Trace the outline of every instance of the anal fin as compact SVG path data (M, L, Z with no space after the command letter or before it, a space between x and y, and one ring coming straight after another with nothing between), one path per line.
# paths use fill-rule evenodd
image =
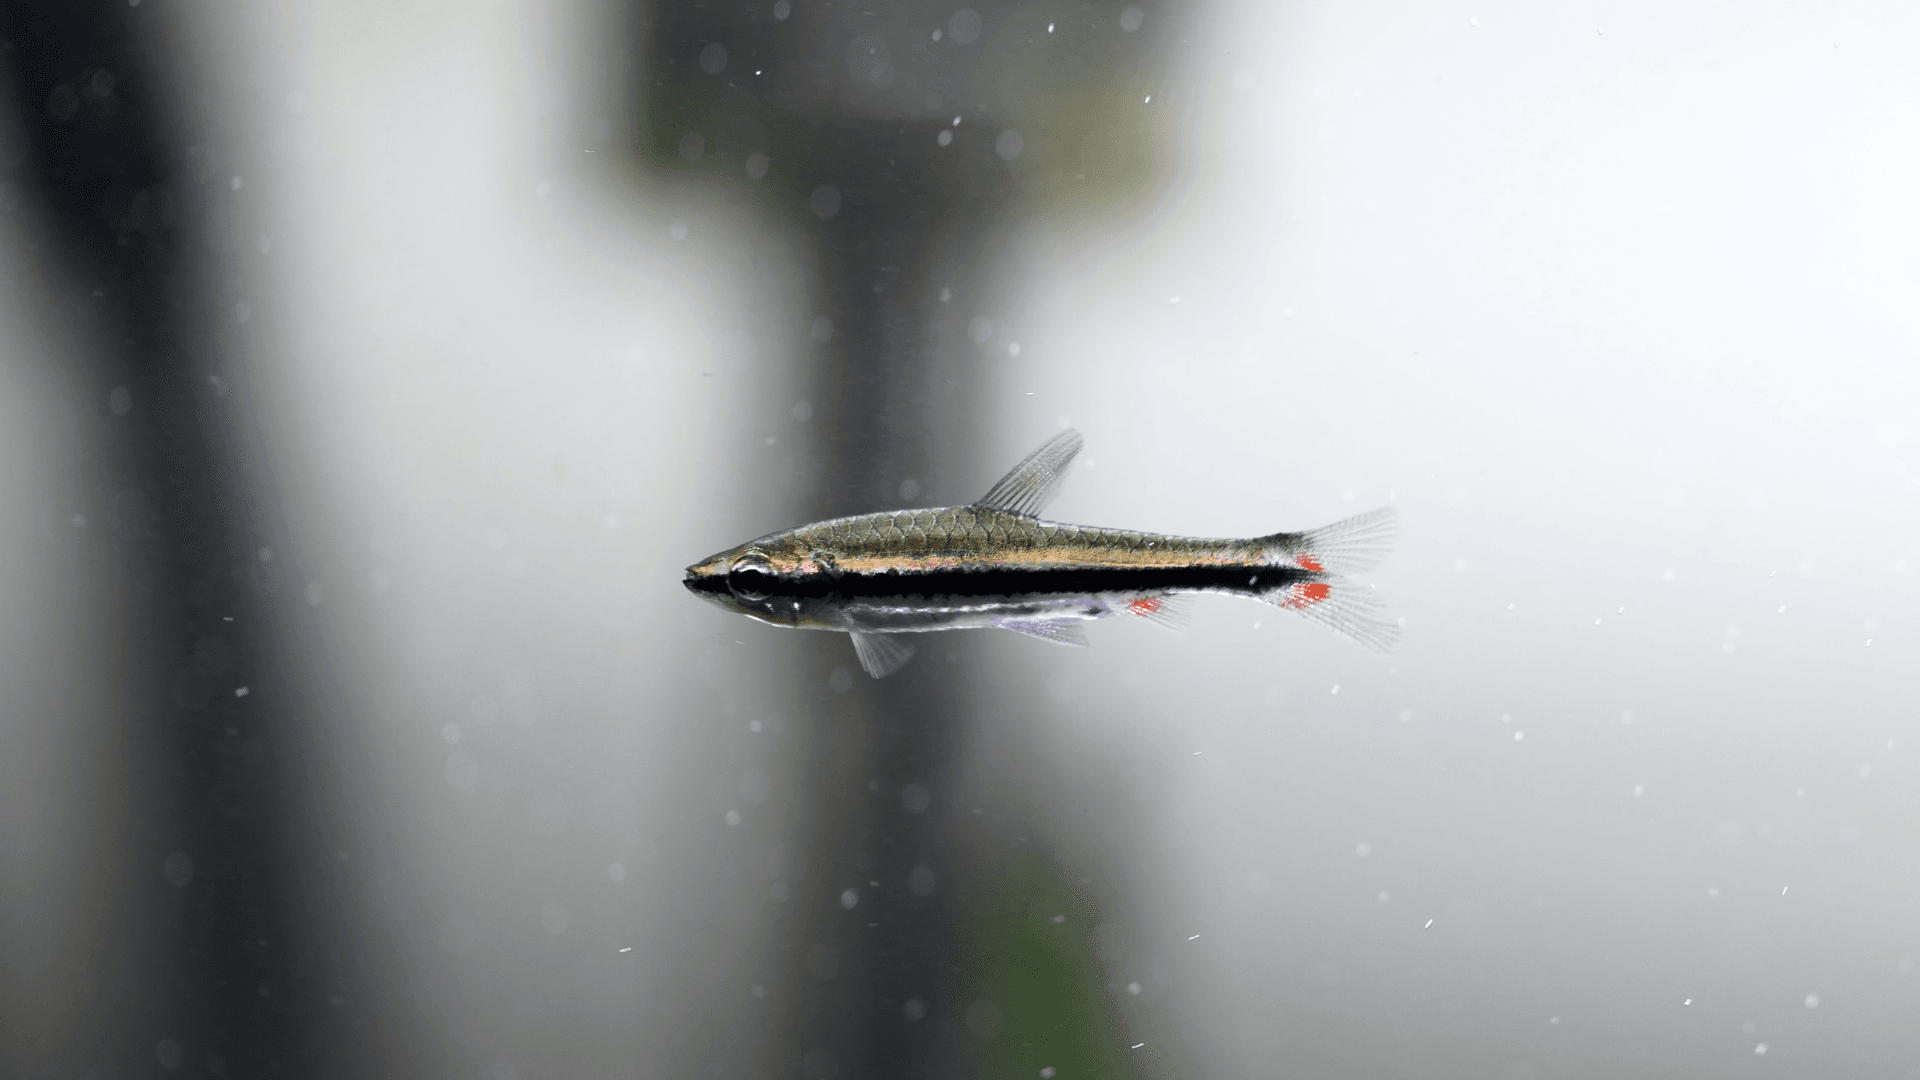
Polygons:
M915 646L897 639L899 635L850 632L861 667L874 679L883 678L897 671L908 663L915 654Z
M1057 644L1084 647L1090 644L1085 635L1082 619L1019 619L1003 618L995 621L996 627L1028 635Z
M1121 611L1126 614L1143 618L1154 624L1176 633L1185 633L1191 627L1192 597L1183 593L1140 597L1118 605Z

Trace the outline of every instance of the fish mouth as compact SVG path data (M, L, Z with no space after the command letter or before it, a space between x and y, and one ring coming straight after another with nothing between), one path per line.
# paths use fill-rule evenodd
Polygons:
M704 573L704 564L687 567L686 575L682 583L689 591L703 599L722 604L730 604L732 596L725 574Z

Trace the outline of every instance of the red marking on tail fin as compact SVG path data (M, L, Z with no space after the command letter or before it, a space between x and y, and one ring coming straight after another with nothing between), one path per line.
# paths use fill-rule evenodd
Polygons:
M1313 554L1302 554L1297 557L1297 563L1300 567L1316 573L1325 572L1324 567Z
M1145 597L1133 601L1128 604L1128 610L1130 614L1142 616L1150 615L1157 612L1161 609L1163 601L1157 597Z
M1279 606L1293 610L1299 610L1327 600L1333 593L1333 587L1325 582L1295 583L1287 589L1287 595Z

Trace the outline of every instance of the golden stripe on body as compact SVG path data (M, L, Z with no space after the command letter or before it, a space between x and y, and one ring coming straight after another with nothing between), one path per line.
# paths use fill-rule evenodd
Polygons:
M1189 538L1062 524L972 507L957 507L875 514L831 520L767 538L760 545L777 572L809 574L817 572L874 573L982 568L1060 567L1119 568L1265 565L1264 545L1246 540ZM829 556L830 566L815 558L817 553Z

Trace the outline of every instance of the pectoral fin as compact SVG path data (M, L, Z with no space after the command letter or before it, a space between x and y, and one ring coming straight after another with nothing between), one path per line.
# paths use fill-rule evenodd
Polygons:
M851 637L859 660L864 670L875 679L883 678L897 671L908 663L915 653L915 647L898 639L898 635L851 632Z
M993 624L998 628L1014 631L1057 644L1084 647L1090 644L1085 635L1082 620L1074 619L1039 620L999 619Z

